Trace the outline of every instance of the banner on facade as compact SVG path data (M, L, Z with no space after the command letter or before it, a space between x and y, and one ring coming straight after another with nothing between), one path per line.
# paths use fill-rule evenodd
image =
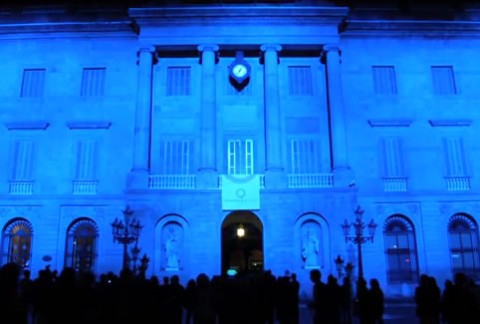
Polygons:
M248 175L244 176L232 175L222 175L222 210L256 210L260 209L260 175Z

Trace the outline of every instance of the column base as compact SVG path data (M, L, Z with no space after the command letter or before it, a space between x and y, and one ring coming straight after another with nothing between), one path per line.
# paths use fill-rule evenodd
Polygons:
M286 174L284 169L283 169L277 168L279 169L269 169L265 171L265 188L270 189L283 189L287 188L288 184L287 174Z
M127 177L127 189L131 190L140 189L145 190L149 188L149 172L146 170L131 170Z
M334 185L334 187L342 188L351 187L355 186L355 178L353 170L349 167L338 167L333 169Z
M196 188L201 189L218 189L219 187L219 179L217 171L213 169L201 169L197 171L196 182Z

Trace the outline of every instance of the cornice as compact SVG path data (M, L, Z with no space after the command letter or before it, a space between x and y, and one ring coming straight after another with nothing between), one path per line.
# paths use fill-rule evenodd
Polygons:
M376 36L380 35L403 36L441 36L460 37L475 34L480 34L480 22L474 21L447 21L425 20L350 20L346 19L345 27L342 33L343 36Z
M467 127L471 126L472 122L472 120L468 119L444 119L442 120L429 120L429 124L433 127Z
M4 34L8 35L32 33L32 34L43 33L50 33L58 35L60 33L107 33L109 32L122 33L126 36L133 35L134 33L133 25L131 20L91 22L93 21L52 21L38 22L19 20L17 21L9 19L8 21L4 20L0 20L0 35Z
M112 123L111 122L101 121L70 121L66 123L66 124L69 129L109 129Z
M45 121L20 121L16 122L6 122L4 123L6 128L10 131L15 130L45 130L49 127L49 123Z
M374 120L370 119L369 121L368 119L368 124L372 127L408 127L412 124L413 120L407 119L376 119Z
M348 15L349 9L345 7L283 7L261 6L250 7L246 6L229 6L227 7L181 7L159 8L129 8L129 15L142 25L147 25L151 24L155 26L169 24L173 22L184 24L194 24L200 22L204 24L236 24L240 23L251 24L307 24L323 22L324 23L339 24Z

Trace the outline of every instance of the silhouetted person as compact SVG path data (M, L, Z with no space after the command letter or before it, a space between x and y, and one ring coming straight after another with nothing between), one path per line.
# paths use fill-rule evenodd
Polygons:
M370 279L370 289L368 292L368 297L371 309L371 315L372 323L377 324L383 324L384 304L384 294L377 279Z
M352 289L351 282L349 277L345 277L343 280L343 284L340 288L340 313L341 317L340 322L343 324L352 324Z
M419 285L418 285L415 290L416 314L421 324L434 324L439 323L440 297L440 291L436 285L436 282L432 281L427 275L423 274L420 277Z
M26 316L22 309L22 305L20 301L18 282L19 282L20 268L16 263L7 263L1 267L0 272L0 309L1 321L10 324L22 324L26 322Z
M310 280L314 283L313 290L313 299L312 308L314 312L313 323L315 324L328 323L327 312L326 307L328 298L326 285L321 281L321 273L318 269L314 269L310 271Z
M340 323L340 288L337 282L337 280L333 275L329 275L327 279L326 290L325 307L326 319L326 323L336 324Z
M202 273L203 274L198 275L196 282L197 286L197 292L195 302L195 314L196 324L215 324L215 310L214 306L215 302L212 287L211 289L210 281L207 275Z
M176 274L171 277L171 282L170 286L168 299L169 301L168 306L171 312L171 324L182 324L183 309L184 287L180 283L179 278Z
M476 323L474 318L476 313L476 305L475 296L471 290L467 287L468 279L465 274L461 273L457 273L454 277L454 284L451 291L452 295L447 306L452 314L449 315L448 322L450 324L455 324Z
M370 296L367 286L367 281L362 277L358 279L357 286L357 294L356 299L357 315L359 319L361 324L370 324L373 322L372 311Z
M441 302L440 306L441 312L441 316L442 322L451 323L453 314L453 297L454 299L453 290L453 282L450 280L446 280L444 284L444 289L441 296Z
M187 283L184 294L184 298L183 300L184 306L186 310L186 324L190 324L195 321L194 320L194 311L196 295L196 283L194 279L190 279Z

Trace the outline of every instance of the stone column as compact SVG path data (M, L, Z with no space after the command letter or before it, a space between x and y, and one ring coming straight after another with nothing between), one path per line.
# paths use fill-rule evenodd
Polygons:
M264 71L264 100L265 122L265 137L266 159L265 184L266 188L280 188L286 186L286 181L282 156L282 137L281 128L280 105L279 94L278 63L279 63L278 52L282 50L280 45L262 45L261 50L263 51Z
M217 154L216 139L216 120L217 116L216 103L215 66L216 64L216 53L220 48L216 45L202 45L198 46L198 50L201 54L202 75L201 94L201 117L200 121L201 125L201 143L199 167L197 177L197 187L202 188L218 188L218 182L217 163L216 158Z
M128 187L131 189L144 189L148 188L148 180L150 165L150 147L151 125L152 93L152 74L154 59L157 50L152 46L140 48L138 52L138 69L137 92L134 131L134 145L133 166L128 179Z
M340 48L335 45L325 45L323 48L323 53L326 65L327 96L329 115L329 125L331 141L332 171L334 175L334 184L338 187L346 187L354 180L352 171L349 165L348 159L346 139L345 114L341 76L340 53Z

